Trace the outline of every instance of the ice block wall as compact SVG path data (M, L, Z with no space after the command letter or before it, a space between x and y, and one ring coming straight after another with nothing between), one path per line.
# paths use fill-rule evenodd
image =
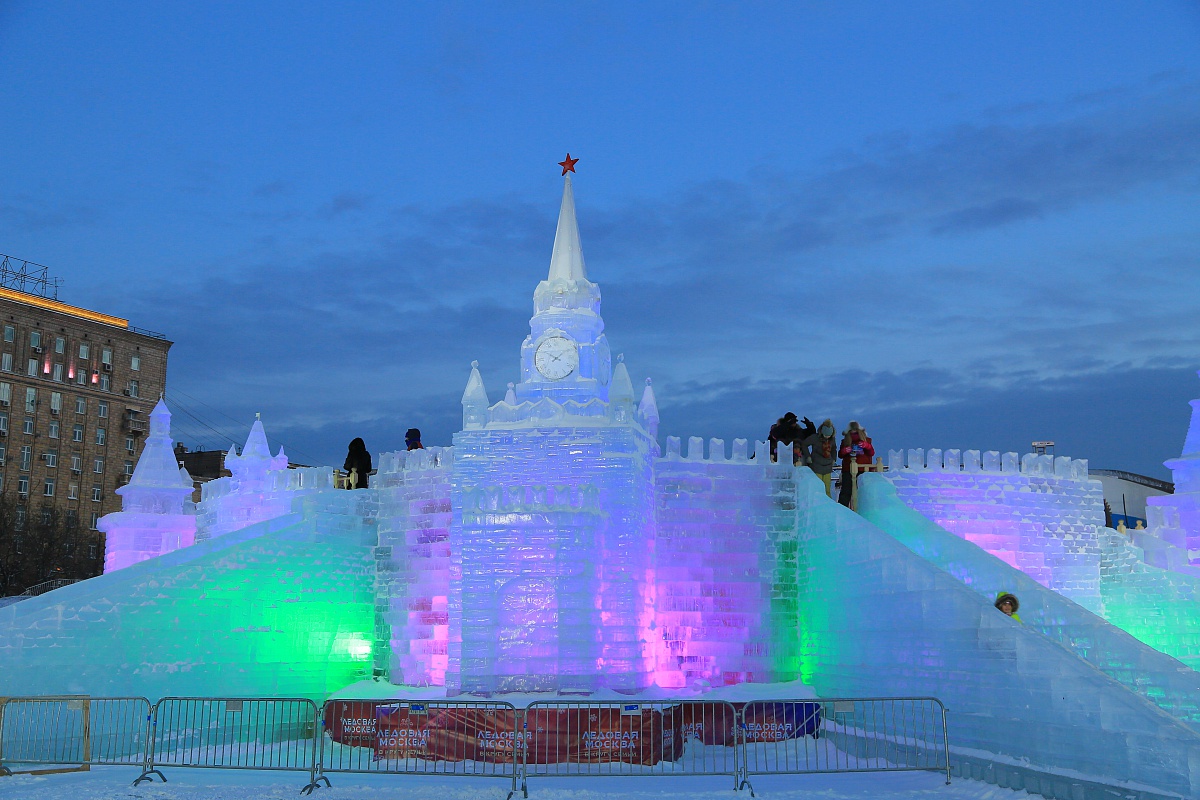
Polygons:
M307 497L298 511L0 609L0 695L87 694L102 696L305 696L320 702L330 693L371 674L373 628L374 512L363 492L329 491Z
M702 438L691 437L683 454L678 437L668 437L665 457L655 462L657 627L660 643L656 681L663 688L795 680L798 675L796 585L796 552L793 469L790 463L771 464L767 443L757 442L756 459L749 459L746 439L735 440L728 458L723 440L710 439L707 459Z
M451 529L450 652L446 682L449 691L525 691L563 689L636 691L652 683L654 663L654 529L650 442L640 427L575 417L571 426L465 430L455 435Z
M451 493L450 483L454 449L433 447L425 450L403 451L380 454L371 491L379 497L379 540L376 552L376 668L393 683L414 686L444 685L448 662L449 620Z
M1021 570L1042 584L1097 612L1103 612L1100 588L1101 547L1096 534L1104 522L1102 485L1088 479L1087 461L1029 453L1018 461L1016 454L957 450L907 450L907 463L900 451L890 451L887 478L895 485L900 499L947 530L974 543Z
M1131 781L1193 797L1200 791L1200 738L1194 717L1200 701L1195 671L1144 645L974 545L944 531L891 496L890 504L871 497L877 486L893 489L881 475L863 475L859 508L885 508L887 531L829 500L816 477L798 469L797 523L801 547L800 588L802 667L805 679L821 696L938 696L948 705L951 746L985 750L1051 770L1074 770L1111 781ZM1110 669L1134 683L1143 674L1164 691L1173 714L1133 691L1076 654L1104 635L1096 657L1111 660ZM1012 589L1032 615L1023 626L993 608L991 590ZM1057 639L1051 622L1060 613L1079 625L1062 631L1076 652ZM906 547L896 536L926 548L923 556ZM944 569L931 560L946 557Z

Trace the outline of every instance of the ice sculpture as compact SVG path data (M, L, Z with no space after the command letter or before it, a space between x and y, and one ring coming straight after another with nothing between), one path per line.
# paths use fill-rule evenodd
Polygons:
M115 490L122 498L122 511L106 515L99 520L97 528L106 534L104 570L110 572L193 544L196 531L196 518L191 502L193 483L190 477L177 463L170 434L170 412L161 397L150 415L149 433L135 469L128 484Z
M290 511L293 498L286 490L332 488L332 472L329 468L298 471L289 477L287 470L288 460L282 445L275 456L271 455L261 417L255 420L240 454L232 443L223 464L233 475L203 483L201 502L198 507L197 541L203 541L258 522L280 516Z
M1167 461L1165 465L1173 472L1174 494L1147 498L1148 535L1161 540L1186 552L1187 564L1200 567L1200 399L1195 399L1191 402L1192 413L1181 456Z

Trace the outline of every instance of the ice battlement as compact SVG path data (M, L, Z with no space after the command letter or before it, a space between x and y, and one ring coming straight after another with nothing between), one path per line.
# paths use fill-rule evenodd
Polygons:
M727 458L725 440L711 437L708 441L708 452L706 458L704 437L688 437L686 452L681 451L681 437L669 436L666 441L666 451L660 461L680 461L761 465L771 463L769 442L763 441L755 441L753 455L748 451L748 439L738 438L733 440L731 452Z
M387 474L424 471L440 468L447 468L453 466L454 452L454 447L431 447L409 451L401 450L381 453L377 470L380 475Z
M462 510L463 514L575 512L600 514L599 489L591 484L574 485L488 486L475 489L464 489L462 493Z
M1079 481L1088 481L1088 460L1042 454L1029 453L1019 457L1015 452L986 451L949 449L944 450L935 448L927 450L918 448L905 450L888 450L887 468L889 472L912 471L1022 474L1026 476L1053 477Z

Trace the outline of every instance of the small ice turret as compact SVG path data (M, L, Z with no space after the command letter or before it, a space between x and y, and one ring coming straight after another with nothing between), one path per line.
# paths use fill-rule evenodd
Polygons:
M472 369L462 398L463 414L463 430L476 429L481 429L487 426L489 401L485 387L478 369L478 361L472 361L471 365Z
M628 421L633 417L634 403L634 394L631 380L623 360L623 354L618 354L617 363L614 370L609 392L609 417L615 421L622 422Z
M1165 466L1172 471L1174 486L1173 494L1147 497L1148 534L1186 550L1189 566L1200 566L1200 399L1191 400L1192 413L1181 456L1163 462Z
M258 491L266 488L267 472L287 468L287 458L282 446L276 456L271 455L260 415L256 415L256 420L239 455L233 446L225 458L225 466L232 473L237 491Z
M652 382L650 378L646 378L644 391L638 407L638 411L644 422L652 443L653 453L655 457L661 456L661 450L657 442L657 434L660 418L655 395L652 388Z
M161 398L150 415L150 429L142 452L128 484L115 490L122 498L122 511L106 515L98 523L97 528L106 534L105 573L193 544L196 528L196 519L190 501L193 490L192 478L178 464L170 434L170 412Z

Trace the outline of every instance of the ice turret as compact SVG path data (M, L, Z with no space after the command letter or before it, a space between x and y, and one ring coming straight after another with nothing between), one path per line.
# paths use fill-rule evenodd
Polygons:
M634 407L634 395L632 383L626 367L623 362L623 354L619 354L617 360L609 392L609 417L616 421L625 422L632 418Z
M276 457L271 455L261 418L257 418L239 455L232 447L225 458L225 466L232 473L237 490L246 491L259 491L265 487L268 471L286 469L287 459L282 447Z
M657 441L657 434L660 418L655 395L652 388L651 378L646 378L644 391L638 407L638 411L643 420L647 431L652 441L653 454L656 458L662 454Z
M1148 534L1186 550L1190 566L1200 566L1200 399L1191 400L1192 413L1181 456L1164 462L1165 466L1172 471L1174 483L1174 494L1147 498Z
M486 428L489 402L486 390L481 376L478 369L478 361L472 361L471 365L472 369L462 398L464 430Z
M564 281L587 281L586 270L576 217L572 182L569 175L565 177L563 194L553 248L548 280L552 282L559 280Z
M150 414L150 429L140 457L128 484L115 490L122 498L122 511L107 515L98 522L97 528L106 533L105 571L109 572L193 544L197 523L190 501L194 485L189 475L178 464L170 434L170 412L161 398Z

